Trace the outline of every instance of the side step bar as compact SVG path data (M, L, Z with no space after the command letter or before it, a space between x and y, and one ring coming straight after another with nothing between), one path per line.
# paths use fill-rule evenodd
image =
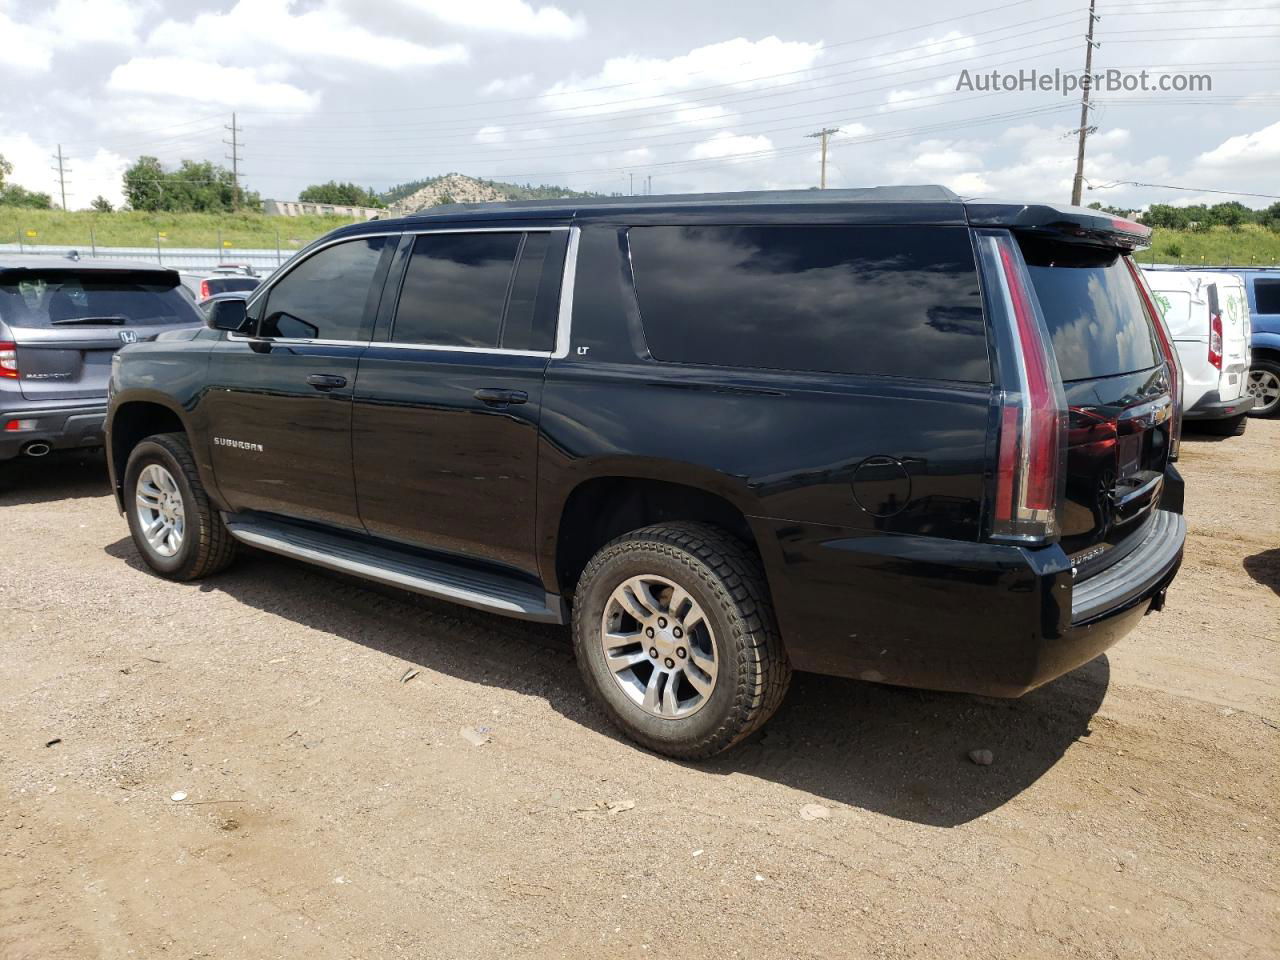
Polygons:
M423 556L390 546L360 542L340 534L324 532L290 522L260 516L225 514L224 519L231 535L244 544L322 567L470 607L530 621L558 624L567 623L567 612L563 599L525 581Z

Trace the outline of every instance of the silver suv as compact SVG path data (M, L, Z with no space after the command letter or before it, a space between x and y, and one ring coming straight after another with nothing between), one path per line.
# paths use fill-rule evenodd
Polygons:
M190 299L180 292L177 272L147 264L118 261L82 261L35 255L0 257L0 462L22 455L40 457L56 449L100 446L107 401L107 387L113 355L126 344L153 339L166 330L200 327L204 320Z

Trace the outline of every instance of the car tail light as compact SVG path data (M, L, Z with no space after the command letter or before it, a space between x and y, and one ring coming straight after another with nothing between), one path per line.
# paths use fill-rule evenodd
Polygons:
M1223 360L1223 325L1220 313L1213 313L1210 318L1210 331L1208 353L1208 359L1211 365L1221 371Z
M981 232L984 273L991 281L992 312L1005 318L998 333L1003 367L1005 354L1010 358L1009 369L1002 369L1001 404L994 506L990 533L993 538L1023 541L1049 541L1058 535L1057 512L1063 483L1067 414L1065 397L1045 324L1032 294L1023 259L1012 236L1006 232Z
M35 429L37 421L34 419L14 419L7 421L4 425L4 431L9 432L27 432Z
M10 378L17 379L19 375L17 363L17 343L0 341L0 378Z
M200 292L199 299L203 301L211 295L208 280L201 280L200 285Z
M1169 379L1172 404L1169 457L1171 461L1176 461L1179 455L1182 421L1183 376L1180 361L1171 336L1161 312L1156 308L1153 296L1140 270L1130 257L1126 257L1125 261L1138 288L1152 326L1156 333L1166 364Z

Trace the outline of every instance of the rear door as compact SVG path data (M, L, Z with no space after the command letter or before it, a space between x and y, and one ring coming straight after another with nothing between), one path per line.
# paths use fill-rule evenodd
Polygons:
M1058 513L1063 546L1082 576L1115 560L1142 540L1140 535L1160 499L1175 424L1170 378L1153 324L1123 251L1023 236L1020 243L1052 340L1070 411L1065 498Z
M170 270L77 268L21 269L0 272L0 318L15 346L19 385L24 399L56 401L106 398L112 355L126 343L152 339L163 330L197 327L204 322L191 300L181 293L178 273Z
M385 328L363 357L355 390L353 448L361 520L370 533L418 546L453 553L536 573L534 533L538 431L545 368L554 346L559 292L569 231L566 227L517 230L446 231L408 237L402 249L407 260L397 294L388 293Z
M1250 363L1249 350L1251 326L1247 297L1242 278L1231 274L1220 274L1215 279L1218 292L1219 308L1222 325L1222 366L1219 392L1223 401L1235 400L1244 395L1246 384L1246 374Z

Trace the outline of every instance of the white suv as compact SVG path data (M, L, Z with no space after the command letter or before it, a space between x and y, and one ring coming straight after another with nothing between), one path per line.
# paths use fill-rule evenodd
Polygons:
M1235 436L1245 431L1247 413L1253 402L1247 392L1246 375L1250 362L1251 325L1243 278L1229 273L1170 270L1143 271L1173 337L1184 372L1183 405L1184 419L1201 421L1210 432Z

